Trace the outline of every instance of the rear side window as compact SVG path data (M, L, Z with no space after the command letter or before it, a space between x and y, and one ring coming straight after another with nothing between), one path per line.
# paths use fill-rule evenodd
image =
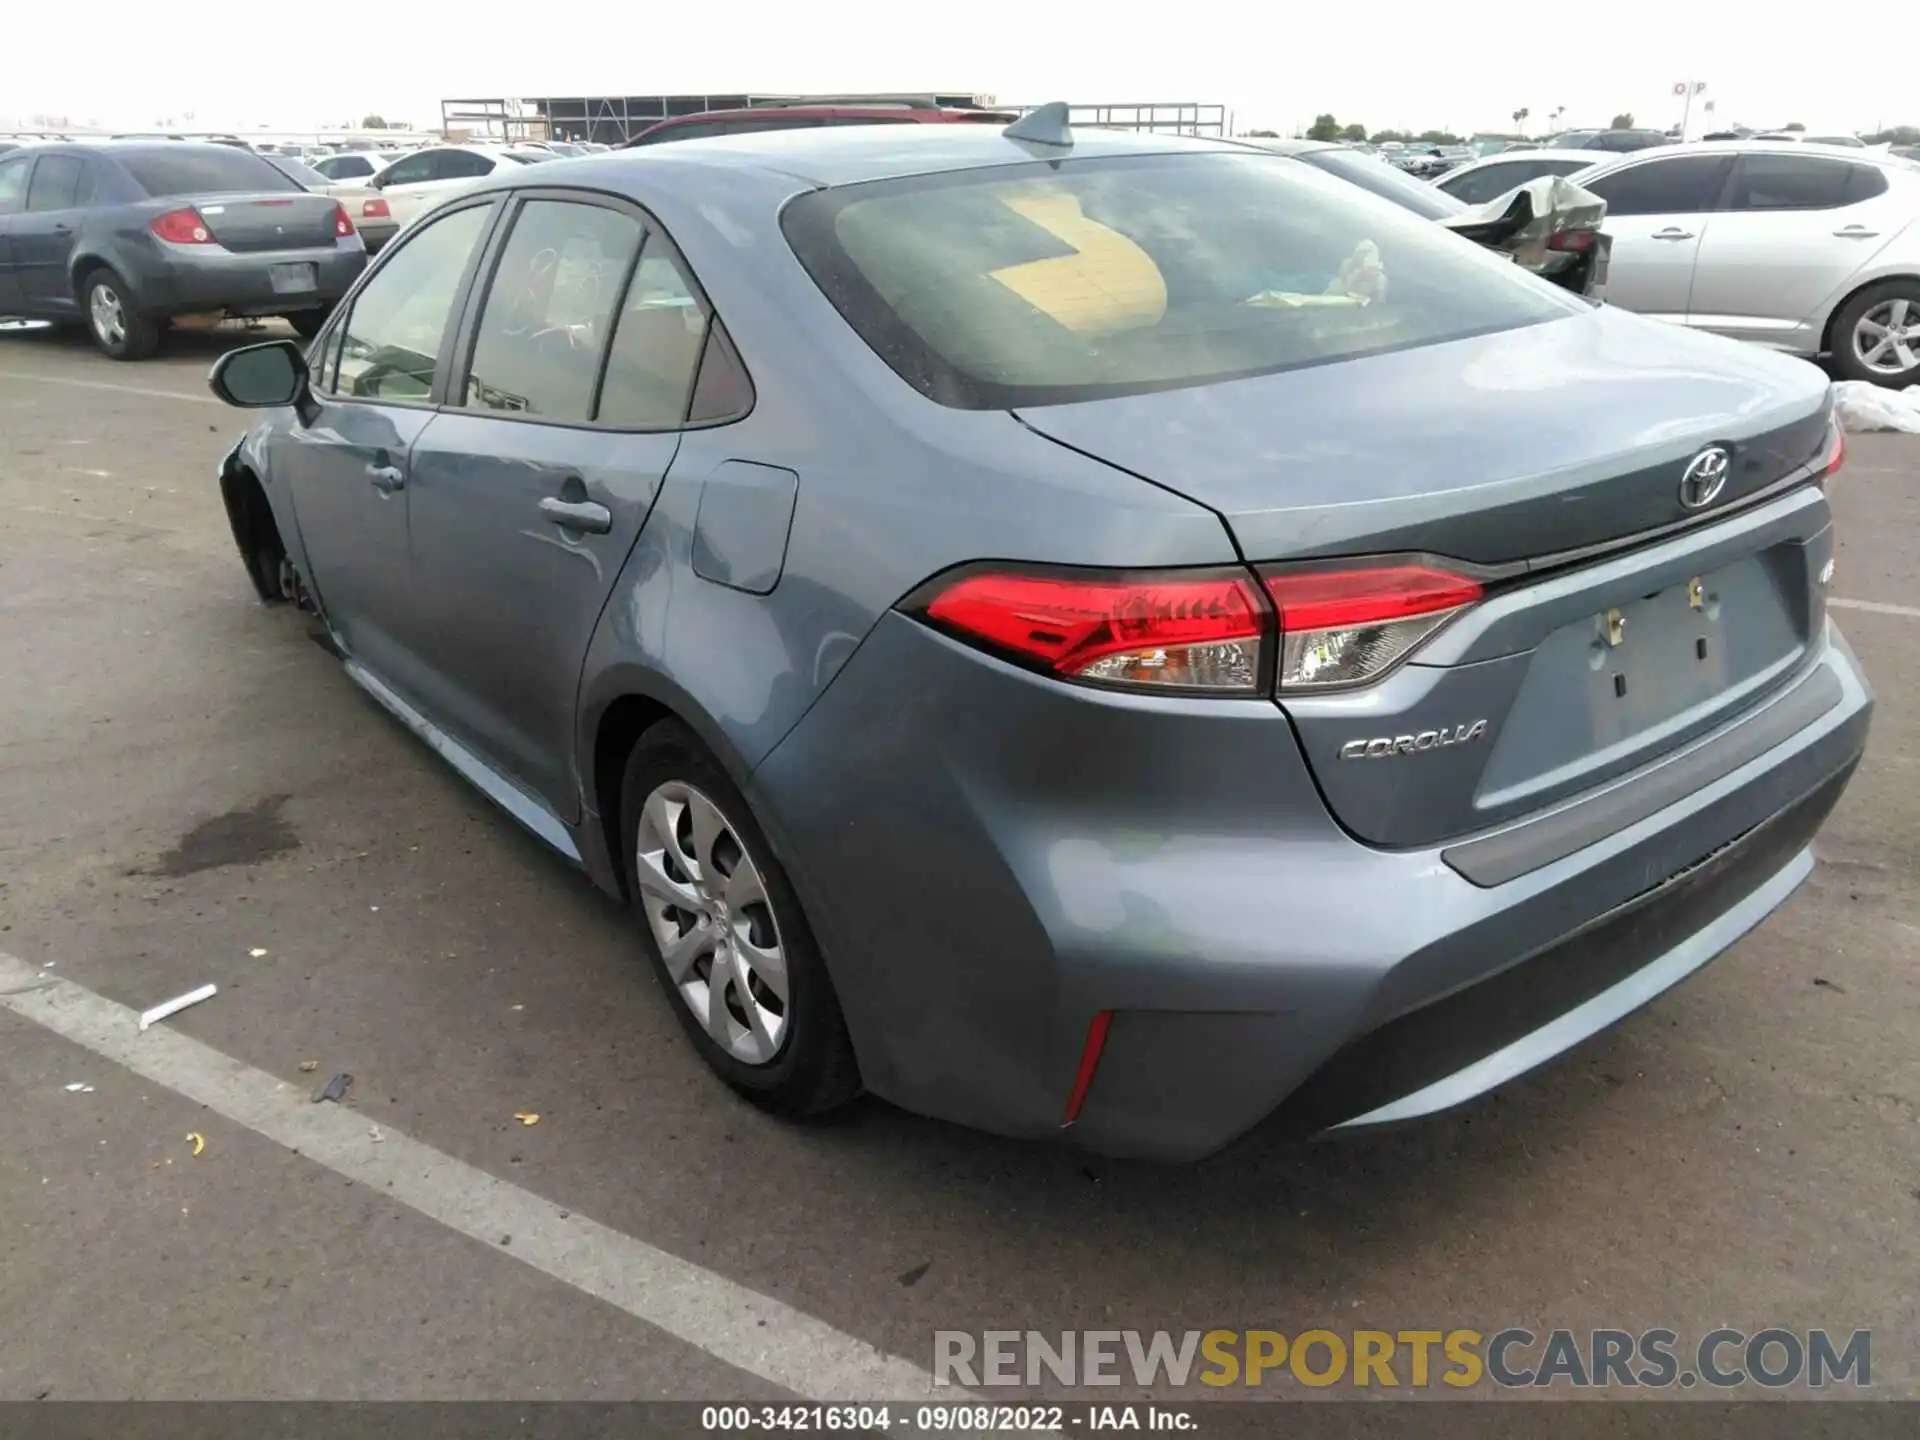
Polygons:
M492 213L490 205L474 205L441 217L405 237L397 250L360 289L344 327L336 380L338 392L355 398L425 402L433 390L439 353L455 295Z
M227 146L200 147L177 144L169 148L121 153L116 158L148 195L153 198L260 191L298 191L301 187L261 157Z
M1050 162L923 176L815 191L789 204L782 219L788 239L817 284L862 338L908 382L938 402L962 408L1011 408L1195 385L1507 330L1576 313L1576 304L1413 214L1283 156L1200 154L1135 159Z
M328 157L318 162L316 166L322 173L336 180L341 180L366 176L374 173L374 166L366 157L355 155Z
M1741 211L1780 211L1832 209L1850 203L1848 194L1854 171L1870 168L1815 156L1754 154L1741 157L1730 190L1727 209Z
M1693 155L1668 158L1636 164L1581 183L1583 187L1607 201L1609 216L1705 213L1713 209L1730 164L1730 157L1722 155Z
M83 160L72 156L42 156L32 176L26 206L28 211L49 211L70 209L75 206L83 169Z
M583 423L591 416L595 387L621 287L642 237L641 223L629 215L591 204L536 200L522 207L496 267L483 306L462 403L469 409L503 411Z
M637 429L674 429L685 422L694 381L705 347L709 310L676 248L658 231L649 234L618 321L607 363L597 420L606 425Z

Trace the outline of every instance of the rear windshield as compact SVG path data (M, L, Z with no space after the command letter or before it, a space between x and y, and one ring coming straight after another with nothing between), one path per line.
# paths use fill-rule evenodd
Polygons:
M852 327L901 376L938 402L963 409L1031 406L1202 384L1515 328L1577 312L1579 306L1511 265L1401 208L1286 158L1268 155L1193 155L1035 164L922 176L816 191L787 206L782 226L804 266Z
M235 148L219 146L195 147L176 146L169 148L115 153L117 159L151 197L296 190L301 187L262 157Z
M1347 149L1328 149L1301 153L1293 158L1313 165L1394 203L1425 219L1435 220L1463 213L1469 207L1448 194L1379 159Z

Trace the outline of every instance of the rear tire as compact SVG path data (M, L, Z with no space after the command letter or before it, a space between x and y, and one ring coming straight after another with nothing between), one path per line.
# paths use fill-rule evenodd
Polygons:
M310 340L316 336L324 325L331 312L325 309L294 312L283 317L300 338Z
M1831 340L1832 363L1842 377L1897 389L1920 381L1920 279L1897 278L1869 286L1848 300L1835 315Z
M133 295L122 278L113 270L104 267L88 272L81 285L81 302L90 333L97 347L110 358L121 361L137 361L151 356L158 348L161 331L160 324L137 309Z
M858 1068L835 992L796 895L742 795L692 732L676 721L665 721L643 733L625 766L620 809L623 861L643 945L674 1013L708 1066L739 1094L768 1111L791 1118L819 1115L850 1102L860 1090ZM663 958L662 935L692 942L677 949L676 970Z

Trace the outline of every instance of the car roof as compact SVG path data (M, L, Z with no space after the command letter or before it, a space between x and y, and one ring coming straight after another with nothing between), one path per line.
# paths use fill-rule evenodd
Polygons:
M642 167L744 168L782 175L818 186L838 186L924 174L1027 163L1044 160L1207 153L1243 153L1249 146L1233 142L1085 127L1073 131L1073 146L1066 150L1008 138L1001 127L983 124L906 124L861 127L772 130L686 140L672 145L635 147L566 161L569 177L579 183L605 183L617 189L621 176L640 176ZM507 178L507 184L553 184L551 169L543 176L525 172Z
M1889 156L1886 151L1804 142L1749 139L1729 141L1697 141L1608 156L1607 160L1595 164L1662 158L1691 154L1770 154L1792 157L1821 156L1849 161L1858 164L1872 164L1904 170L1898 157Z
M1346 143L1303 138L1275 137L1239 137L1233 143L1250 147L1263 149L1282 154L1293 155L1340 149L1356 148Z

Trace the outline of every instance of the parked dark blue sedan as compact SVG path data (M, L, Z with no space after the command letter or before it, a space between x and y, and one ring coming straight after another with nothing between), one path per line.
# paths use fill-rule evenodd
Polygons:
M267 412L221 469L235 539L261 596L311 607L359 685L535 834L639 911L639 943L701 1056L757 1104L804 1116L869 1089L914 1109L994 1129L1161 1157L1204 1154L1276 1111L1303 1129L1404 1120L1460 1103L1551 1058L1696 971L1778 907L1812 869L1810 841L1861 757L1872 698L1826 607L1834 538L1823 480L1841 459L1824 376L1805 363L1588 304L1388 202L1285 156L1169 136L1065 131L1058 111L1012 126L882 126L693 140L490 176L403 230L305 352L288 342L232 352L214 371L217 393Z
M185 142L35 144L0 156L0 315L85 322L101 350L114 359L136 360L153 353L170 318L184 315L283 316L303 335L313 334L367 263L364 246L344 208L330 196L311 194L258 155L228 146Z

